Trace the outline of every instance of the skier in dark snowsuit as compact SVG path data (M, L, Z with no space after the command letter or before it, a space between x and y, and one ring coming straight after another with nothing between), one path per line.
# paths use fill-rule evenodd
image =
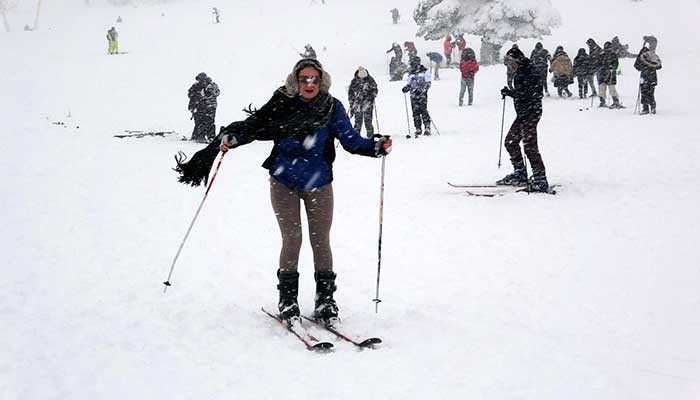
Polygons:
M640 114L644 115L649 113L656 114L655 88L658 82L656 71L662 68L661 60L655 52L647 47L643 47L637 57L634 65L635 69L640 70L640 89L642 109Z
M390 12L392 16L392 20L393 24L397 24L399 22L400 16L399 10L395 8L393 8Z
M547 79L548 75L549 64L551 61L551 57L548 50L544 49L541 42L537 42L534 49L531 53L530 59L540 73L544 90L547 96L549 96Z
M596 89L594 75L596 78L599 74L602 61L603 57L603 49L590 37L586 42L588 46L589 50L588 52L589 56L589 64L591 73L589 82L588 83L591 88L592 96L599 96Z
M411 105L412 109L416 138L422 134L426 136L430 136L431 119L427 109L428 95L428 91L431 86L431 75L421 63L420 57L413 57L411 67L407 80L407 84L401 89L405 93L410 92Z
M299 55L303 58L308 59L317 59L317 54L316 52L310 44L306 44L304 48L304 53L300 53Z
M590 59L584 48L580 48L577 55L574 60L573 67L573 71L574 75L577 79L579 96L582 99L588 96L588 83L592 78L593 71L591 70Z
M513 82L514 89L510 89L506 86L501 91L501 96L512 96L516 113L516 117L505 139L505 147L509 153L511 162L514 168L514 173L508 175L496 183L500 185L519 185L528 183L526 166L521 151L520 144L522 140L525 153L531 165L532 173L528 190L535 192L547 192L549 188L543 161L538 149L537 138L537 126L542 115L542 103L543 93L540 73L528 58L517 48L513 48L508 51L508 56L514 60L517 64Z
M367 132L367 137L370 138L374 136L374 129L372 123L374 105L378 92L378 87L376 82L364 67L359 67L355 73L350 85L348 93L349 105L349 116L354 118L354 129L360 134L364 122Z
M217 98L220 93L218 85L211 80L212 79L202 72L195 77L196 81L189 89L188 94L189 100L188 109L192 114L195 124L191 139L192 141L203 142L207 142L216 137L215 118L217 103Z
M406 67L402 60L403 55L403 51L401 47L398 43L393 43L391 48L385 52L388 54L393 51L394 55L391 59L389 65L390 80L395 81L402 80L405 72Z

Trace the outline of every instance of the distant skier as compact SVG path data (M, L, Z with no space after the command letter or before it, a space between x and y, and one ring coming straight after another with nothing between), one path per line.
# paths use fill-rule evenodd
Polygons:
M407 84L401 89L405 93L410 92L411 105L415 129L414 135L416 138L421 135L430 136L431 119L427 109L428 97L428 91L431 86L431 78L430 74L422 64L419 57L414 57L412 62L407 80Z
M616 89L617 77L617 73L616 73L619 63L617 55L614 53L611 42L605 42L600 64L599 65L598 79L599 87L600 107L606 106L606 99L607 89L609 89L613 100L613 103L608 107L613 109L626 108L620 103L618 93Z
M429 52L425 54L429 59L431 62L433 66L433 79L435 80L439 80L440 78L439 74L440 66L440 65L443 60L443 56L440 54L436 52Z
M400 18L399 10L395 8L394 8L390 10L390 11L392 18L393 24L397 24L399 22Z
M589 62L591 72L598 78L601 72L601 66L603 58L603 49L590 37L586 42L588 46ZM595 84L595 79L593 79L593 75L591 75L591 80L588 82L591 87L593 96L598 96Z
M550 95L548 89L548 76L549 64L551 61L551 57L548 51L543 46L541 42L537 42L534 49L531 53L530 59L540 73L545 94L548 96Z
M116 27L111 27L107 32L106 37L108 41L108 54L117 54L119 53L118 46L118 34L115 28Z
M658 82L656 71L662 68L661 60L655 52L648 47L643 47L640 51L635 61L634 67L640 72L640 90L642 109L639 115L644 115L649 113L656 114L655 88Z
M554 86L558 89L558 97L571 97L572 94L567 87L573 82L573 68L571 60L567 53L564 50L562 46L558 46L556 49L552 58L550 71L553 73Z
M459 67L461 74L461 85L459 95L459 107L463 106L463 98L466 89L468 93L468 105L471 106L473 102L473 94L475 75L479 69L474 50L468 47L461 53L461 58Z
M368 138L372 138L374 134L374 130L372 122L374 106L378 91L377 83L365 68L360 66L355 73L349 87L348 95L349 103L349 116L354 118L354 129L360 134L364 123L365 124Z
M516 118L510 128L505 140L505 146L510 156L510 160L515 171L496 182L500 185L521 185L528 184L527 172L520 146L522 140L525 153L530 163L532 171L532 177L529 181L528 191L539 192L545 192L549 190L544 164L538 148L537 139L537 127L542 115L542 101L543 95L541 79L539 72L529 59L517 48L512 48L507 52L508 57L516 62L516 69L513 82L514 90L506 87L500 90L503 97L512 96L516 113Z
M402 60L403 55L403 51L398 43L393 43L391 48L385 52L387 53L394 52L394 56L390 59L389 68L390 80L395 81L402 80L404 74L406 70L406 66Z
M304 47L305 51L304 52L299 54L302 58L309 59L317 59L317 55L316 52L310 44L306 44Z
M217 104L217 98L220 93L219 86L210 79L203 71L196 76L196 82L189 88L188 93L189 101L188 108L192 115L192 119L194 119L195 125L191 138L192 141L203 142L209 142L216 136L215 119Z
M588 97L588 82L592 80L592 71L590 63L590 58L584 48L580 48L577 55L574 60L573 65L573 73L577 80L579 97L582 99ZM595 96L595 88L592 88L593 94L591 95Z
M634 57L634 55L629 52L629 46L630 45L626 44L625 45L621 44L618 36L614 36L611 41L613 52L620 58L630 57Z
M443 42L443 51L445 56L446 62L446 67L450 67L452 63L452 54L454 45L452 41L452 36L449 34L447 34Z
M220 23L220 15L219 11L217 7L213 7L212 13L214 18L214 23L216 24Z

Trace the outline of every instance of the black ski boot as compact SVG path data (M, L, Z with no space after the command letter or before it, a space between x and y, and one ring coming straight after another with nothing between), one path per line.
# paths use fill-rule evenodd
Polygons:
M337 288L335 284L336 274L331 271L324 271L322 272L316 272L314 275L316 282L316 288L315 303L314 318L320 323L327 326L332 326L338 322L338 308L333 296L333 292L335 292Z
M299 305L297 300L298 294L299 272L283 272L278 270L277 274L279 281L279 283L277 287L279 291L279 301L278 306L280 317L288 324L292 324L297 322L301 322Z
M642 109L640 113L640 115L644 115L649 114L649 106L647 104L643 104Z
M601 97L599 97L600 101L599 108L602 107L606 107L606 103L605 98Z
M529 182L529 186L527 191L531 192L535 192L548 193L549 191L549 187L546 176L542 175L543 176L535 176L533 175Z
M524 168L515 169L514 173L506 175L505 177L495 183L498 185L511 186L516 186L525 185L528 183L527 174Z

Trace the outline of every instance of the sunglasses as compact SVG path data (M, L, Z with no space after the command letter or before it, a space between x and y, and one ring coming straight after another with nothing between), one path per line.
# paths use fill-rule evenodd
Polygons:
M321 80L320 76L303 76L303 75L298 77L298 83L301 84L312 84L316 85L320 84Z

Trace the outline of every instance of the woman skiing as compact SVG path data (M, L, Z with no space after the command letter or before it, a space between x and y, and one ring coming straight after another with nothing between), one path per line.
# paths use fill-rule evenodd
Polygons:
M179 161L176 169L180 174L180 182L198 185L206 177L217 154L259 140L274 141L274 147L262 166L269 170L271 203L281 231L282 247L277 271L279 296L278 306L281 318L290 325L301 322L299 306L297 300L299 279L298 262L302 239L300 202L304 201L314 259L316 288L314 318L325 325L337 322L338 308L333 296L336 286L330 242L330 231L333 215L332 164L335 158L334 140L338 139L345 150L351 153L372 157L382 157L391 151L391 139L377 135L370 139L361 137L353 128L341 102L330 95L331 78L318 60L302 59L296 63L285 84L276 90L270 100L258 110L248 110L250 115L246 120L234 122L220 131L220 143L214 144L195 154L189 162Z

